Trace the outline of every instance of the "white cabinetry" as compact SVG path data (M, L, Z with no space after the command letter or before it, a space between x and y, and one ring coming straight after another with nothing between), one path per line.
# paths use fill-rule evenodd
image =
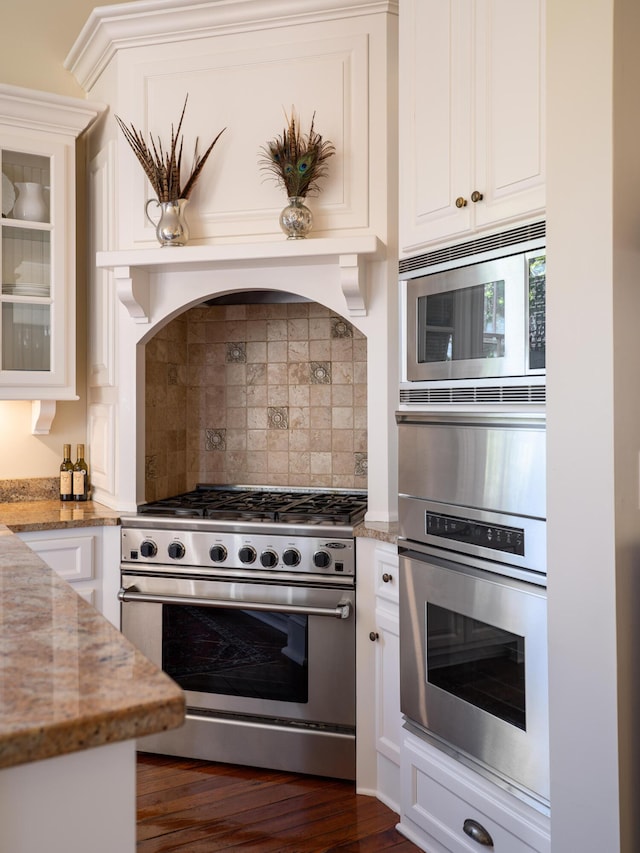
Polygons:
M403 739L401 793L402 809L400 831L428 853L476 853L484 849L500 853L546 853L550 850L549 819L451 757L405 730Z
M97 526L23 532L17 535L60 576L69 582L80 595L88 601L119 629L119 607L117 599L119 576L120 526Z
M399 674L398 562L396 545L370 539L357 539L358 564L357 568L359 625L364 649L358 660L358 711L357 732L359 753L369 750L368 761L361 761L359 766L367 769L359 774L358 783L359 790L373 793L390 808L399 813L400 771L400 752L402 737L402 720L400 712ZM366 685L361 677L368 659L370 663L370 675ZM368 589L370 593L370 600L366 599Z
M400 749L402 738L402 718L400 712L398 584L398 559L396 547L377 544L375 559L376 596L375 620L376 626L375 633L375 734L377 761L377 786L379 798L390 807L399 812L399 787Z
M544 169L544 0L476 0L400 0L400 253L409 255L430 244L464 236L499 225L540 216L545 204Z
M30 399L40 401L34 408L34 432L48 432L57 400L76 399L75 386L75 139L98 115L101 108L84 101L0 84L0 150L2 218L0 224L1 287L0 292L0 399Z

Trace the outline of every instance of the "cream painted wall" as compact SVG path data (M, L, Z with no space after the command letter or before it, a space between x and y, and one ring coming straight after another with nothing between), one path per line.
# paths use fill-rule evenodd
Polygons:
M551 792L551 853L635 853L639 850L640 718L640 629L637 616L640 605L640 519L638 467L640 452L640 388L637 375L640 358L638 269L640 265L640 161L637 150L640 125L637 96L640 73L640 7L636 0L591 0L587 16L581 0L547 3L548 117L547 245L548 369L547 400L548 445L548 565Z
M86 97L72 75L63 66L66 56L96 3L91 0L26 0L21 3L3 3L0 30L0 82L80 98ZM84 276L80 275L78 299L78 389L82 398L77 402L59 403L51 433L47 436L31 436L31 402L0 402L0 479L56 476L59 467L63 442L85 442L86 407L84 389L84 359L86 328L84 318L85 300L83 290Z
M85 94L69 71L63 67L64 60L94 7L101 4L88 0L25 0L19 3L3 2L2 7L0 33L0 81L4 83L52 92L63 95L84 98ZM113 0L112 6L123 0Z

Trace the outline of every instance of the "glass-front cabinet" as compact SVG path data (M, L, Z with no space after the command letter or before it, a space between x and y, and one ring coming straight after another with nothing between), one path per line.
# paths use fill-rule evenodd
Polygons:
M10 86L0 86L0 169L1 175L0 266L2 275L0 293L0 399L62 400L75 399L76 252L75 181L75 149L77 136L101 113L101 106L84 101ZM35 431L46 431L42 424Z

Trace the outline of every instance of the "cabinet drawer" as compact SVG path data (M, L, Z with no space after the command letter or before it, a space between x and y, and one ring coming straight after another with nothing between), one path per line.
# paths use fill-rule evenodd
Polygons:
M27 535L22 535L23 540L59 575L70 582L94 579L95 573L95 540L93 536L56 538L57 539L37 538L31 538Z
M549 853L548 819L442 752L405 732L403 747L402 792L402 822L406 824L410 835L412 826L418 830L428 849L438 853L480 853L484 850L494 853ZM483 845L464 832L465 821L473 821L489 833L494 846Z

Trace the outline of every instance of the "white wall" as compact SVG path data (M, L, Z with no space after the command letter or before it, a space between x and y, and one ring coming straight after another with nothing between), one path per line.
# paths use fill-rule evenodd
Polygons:
M85 94L71 73L63 67L64 60L93 8L99 4L91 0L30 0L26 3L12 2L2 2L0 36L0 79L3 83L83 98ZM112 6L124 0L111 0Z
M0 79L3 83L81 98L87 97L70 72L62 67L67 54L95 4L92 0L29 0L28 4L6 2L2 4L0 34ZM48 436L31 436L31 405L29 401L13 402L0 401L0 479L55 476L59 470L63 442L86 442L86 410L84 380L86 325L84 319L84 277L79 264L78 311L78 391L81 398L78 402L59 403L51 432ZM79 215L78 220L81 228L84 219Z
M635 0L591 0L588 9L578 0L548 3L548 336L548 478L551 803L552 853L637 852L638 696L637 627L640 530L638 470L640 446L640 334L640 161L637 143L640 133L637 93L640 80L640 8Z

